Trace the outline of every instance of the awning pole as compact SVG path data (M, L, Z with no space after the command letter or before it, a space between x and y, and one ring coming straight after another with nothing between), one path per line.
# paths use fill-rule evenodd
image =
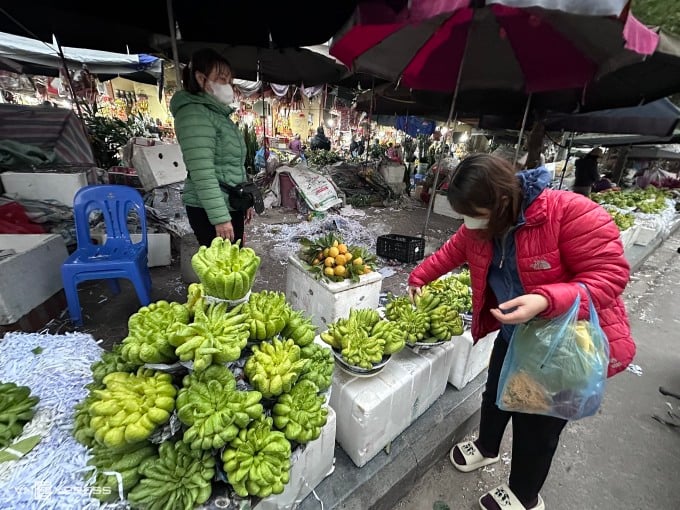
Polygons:
M573 141L576 133L572 131L571 136L569 140L567 152L563 169L562 170L560 178L560 183L558 189L562 190L563 183L567 168L568 164L570 158L572 153Z
M57 46L58 52L72 99L77 111L81 126L85 135L89 140L89 133L84 118L82 110L75 93L75 90L72 79L69 72L62 46L58 39L53 34L53 40Z
M473 26L471 25L466 36L466 40L458 70L457 78L453 96L446 124L447 131L442 140L442 146L437 163L441 162L443 155L443 147L451 130L450 127L452 119L454 115L456 105L460 88L462 73L470 42ZM434 182L427 209L426 221L422 233L422 237L425 238L437 190L437 186L441 169L439 164L437 166L438 170L434 174ZM454 119L454 128L457 123L457 112ZM473 6L473 20L474 22L475 9ZM450 139L453 140L453 135Z
M528 117L529 110L531 105L532 93L530 93L528 97L523 118L514 157L513 161L513 165L516 165L518 158L519 152L521 145Z
M171 43L177 83L177 89L182 89L182 75L180 67L176 27L172 0L166 0L168 19L171 39Z

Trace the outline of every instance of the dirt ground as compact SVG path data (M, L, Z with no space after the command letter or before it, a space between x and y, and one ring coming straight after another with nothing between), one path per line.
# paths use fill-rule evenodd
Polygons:
M388 207L355 209L351 207L342 208L338 212L305 217L293 210L280 208L266 210L261 216L257 216L246 231L246 244L257 252L262 261L254 287L255 291L268 290L285 292L287 261L288 256L295 253L299 246L298 238L305 235L314 236L336 227L345 238L375 251L375 243L378 236L391 233L413 236L422 235L425 226L427 211L424 205L415 199L404 197L401 201ZM109 349L127 335L127 320L140 306L132 285L126 281L121 282L121 294L113 296L104 281L84 282L79 288L84 324L81 328L74 328L64 312L61 318L53 320L47 327L52 334L75 330L90 333L95 339L102 340L102 347ZM152 283L152 300L185 301L186 285L182 279L179 249L173 251L173 261L171 266L151 268ZM382 293L405 294L408 275L416 263L406 264L379 258L377 269L387 272L382 285ZM440 246L460 225L460 221L441 215L431 213L426 236L426 255Z

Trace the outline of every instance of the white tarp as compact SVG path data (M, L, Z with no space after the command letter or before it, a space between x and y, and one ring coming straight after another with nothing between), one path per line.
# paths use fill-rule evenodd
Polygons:
M83 64L87 65L89 71L94 74L127 74L141 71L149 73L159 79L162 75L162 60L148 55L125 54L69 47L63 47L64 56L69 66L75 69L81 69ZM61 68L62 64L56 44L0 32L0 58L16 62L34 64L55 68Z

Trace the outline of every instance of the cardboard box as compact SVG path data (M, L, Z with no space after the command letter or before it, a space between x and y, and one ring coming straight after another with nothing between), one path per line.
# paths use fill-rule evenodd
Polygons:
M14 250L15 254L0 259L0 324L5 325L14 323L43 303L63 288L61 273L61 266L68 256L64 240L60 235L50 234L2 234L0 238L0 250Z
M495 339L499 331L493 332L481 339L474 345L470 331L468 330L461 336L453 337L452 341L453 345L452 362L448 378L448 382L460 390L487 368Z
M359 283L353 283L348 279L342 282L327 282L323 280L316 280L308 271L303 268L301 261L293 256L289 256L288 263L286 285L286 297L293 308L304 312L311 317L312 322L318 327L324 329L331 323L340 318L347 317L352 308L378 308L383 276L375 271L360 277Z
M305 449L301 451L294 451L292 455L292 463L290 473L290 480L282 494L270 496L262 500L255 506L253 510L292 510L307 497L322 480L332 473L334 466L334 460L336 429L336 413L329 406L327 424L323 427L320 437L306 445Z
M145 147L139 146L135 148L134 154L132 158L132 163L145 190L149 191L155 188L169 184L185 181L187 173L180 148L178 144L164 144Z
M452 218L462 220L463 216L455 212L452 208L449 202L445 193L441 192L436 193L432 211L437 214L444 215Z
M74 197L78 190L88 185L87 173L85 171L72 173L59 173L53 172L35 173L9 172L0 173L0 179L7 195L20 199L39 200L53 200L68 207L73 207Z
M350 375L336 367L331 394L330 403L338 416L336 439L338 443L358 467L364 466L401 433L435 402L445 391L451 364L453 350L450 344L415 353L409 347L393 356L382 371L370 378L359 378Z

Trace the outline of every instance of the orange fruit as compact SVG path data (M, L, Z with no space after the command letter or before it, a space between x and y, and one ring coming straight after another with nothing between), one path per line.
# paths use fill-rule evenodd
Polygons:
M344 276L346 272L346 269L344 265L339 265L334 268L334 274L337 276Z
M339 246L339 242L338 240L334 240L333 243L332 247L333 245L333 247L337 247Z
M321 261L318 257L313 260L312 265L316 265L320 263Z
M369 266L368 267L367 265L364 269L363 274L367 274L373 271L372 270Z
M340 254L335 257L335 263L338 265L345 265L346 261L346 259L344 255Z
M324 270L324 274L327 276L334 276L335 274L334 269L330 267L326 267Z
M353 257L352 253L348 251L344 254L346 262L347 262L351 261Z
M331 267L335 264L335 260L334 258L329 256L324 261L324 265L327 267Z
M337 247L331 247L329 250L328 256L332 257L334 258L338 256L340 252L339 251Z
M347 245L343 243L340 243L337 247L340 253L343 254L347 253L348 252Z
M328 257L329 255L329 248L325 248L322 253L322 254L324 257Z
M362 265L363 263L363 261L361 257L358 257L354 259L353 262L354 265Z

